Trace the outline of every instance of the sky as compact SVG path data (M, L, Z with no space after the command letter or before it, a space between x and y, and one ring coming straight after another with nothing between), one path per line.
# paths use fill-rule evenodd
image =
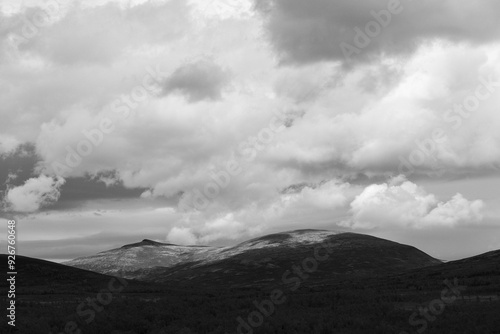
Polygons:
M274 232L310 228L369 234L414 246L439 259L452 260L500 249L500 10L500 2L381 0L211 0L117 1L7 0L0 2L0 217L5 227L0 233L2 249L6 248L7 219L17 220L18 254L58 261L88 255L147 238L171 243L225 246Z

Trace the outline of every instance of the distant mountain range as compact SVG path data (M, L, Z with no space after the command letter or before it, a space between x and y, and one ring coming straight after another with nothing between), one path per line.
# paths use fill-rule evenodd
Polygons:
M65 262L63 264L108 275L113 275L128 278L140 278L145 270L157 267L171 267L181 263L201 261L205 260L211 255L220 250L219 248L203 246L182 246L158 242L146 239L137 243L125 245L120 248L105 251L91 256L78 258L71 261Z
M260 282L268 282L280 279L280 275L291 266L300 264L308 258L314 259L317 251L319 258L328 257L322 261L316 259L317 265L314 275L316 280L349 275L377 275L400 272L404 270L429 266L442 262L411 246L401 244L367 235L352 233L344 233L322 230L297 230L268 235L250 240L231 247L183 246L161 243L146 239L140 242L85 257L75 259L64 264L82 269L94 271L99 273L146 281L160 282L189 280L195 282L213 284L217 282L238 285L254 285ZM314 263L308 265L315 267Z
M299 230L267 235L244 242L232 247L182 246L146 240L61 264L16 255L17 278L16 283L16 310L19 317L18 333L62 333L72 320L83 333L110 334L186 334L269 333L402 333L425 332L430 334L459 333L499 333L500 250L490 252L461 260L444 263L411 246L361 234L313 230ZM272 315L263 318L262 326L248 327L257 312L266 312L262 307L276 291L282 291L284 303L276 304ZM446 288L455 294L444 311L435 309L432 316L420 313L439 303ZM14 333L14 329L2 322L0 333ZM7 290L9 282L2 280L0 287ZM7 255L0 255L0 260L7 264ZM110 288L123 287L118 293Z

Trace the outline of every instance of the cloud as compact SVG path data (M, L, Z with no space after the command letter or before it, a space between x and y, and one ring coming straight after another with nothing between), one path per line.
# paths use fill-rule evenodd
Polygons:
M483 214L484 202L481 200L470 201L465 198L459 193L458 193L447 202L441 202L424 218L424 223L432 224L436 222L443 225L452 226L458 223L472 224L481 222L483 218Z
M261 227L257 225L257 226L246 225L245 223L238 221L238 218L232 213L228 213L205 223L199 230L200 235L199 240L202 243L207 244L215 240L224 239L233 240L248 236L252 236L261 231Z
M346 183L340 183L336 181L329 181L322 184L315 188L308 187L304 187L298 196L298 199L303 201L314 206L322 208L333 208L341 206L345 204L347 200L346 192L350 185Z
M146 4L122 9L112 5L81 10L82 19L109 21L113 29L126 31L122 24L140 22L144 25L129 42L120 39L120 45L103 48L100 43L86 45L96 59L64 58L62 50L57 60L44 49L53 49L51 39L63 48L65 35L78 34L84 27L68 19L59 21L41 34L31 52L22 52L18 59L0 65L0 84L6 87L0 98L0 132L21 142L36 141L44 172L49 175L53 161L65 162L70 152L87 139L84 133L97 128L103 118L111 118L116 126L68 176L81 176L114 169L126 187L150 188L153 196L175 197L204 187L210 180L210 165L225 165L232 157L242 141L254 139L263 128L268 127L274 111L285 109L293 117L286 121L287 128L275 136L253 161L245 164L245 170L216 200L223 206L238 209L260 199L274 201L277 190L302 181L315 183L347 175L397 173L401 157L406 159L435 128L443 124L443 114L477 86L478 75L498 74L498 48L474 48L445 45L423 48L405 62L386 62L382 68L355 69L350 74L340 74L339 67L326 63L312 63L299 67L278 67L266 41L261 38L260 23L256 18L215 20L199 17L206 25L196 25L188 8L178 9L190 23L176 36L177 24L146 19L156 9L164 12L166 4ZM495 111L500 96L497 91L488 101L482 101L478 111L462 121L462 128L447 132L448 140L420 165L415 167L415 175L430 174L435 166L451 174L484 169L500 160L500 137L496 134L500 119ZM129 95L148 73L146 67L161 68L164 96L151 96L131 109L129 118L122 117L111 107L122 94ZM167 25L165 41L162 45L161 24ZM396 73L387 81L373 79ZM110 53L100 57L101 48Z
M370 185L351 202L352 221L342 223L353 228L396 227L407 227L420 228L440 226L454 226L458 224L473 224L481 222L483 218L482 210L485 204L480 200L469 201L458 193L449 200L444 202L439 202L435 195L427 193L422 187L399 177L388 183Z
M351 197L354 187L348 183L343 183L337 180L332 180L318 184L299 184L290 186L283 190L271 205L265 209L265 216L269 219L274 219L283 216L288 213L293 212L298 212L308 210L322 210L333 211L346 205Z
M264 15L270 39L283 62L301 64L329 60L349 64L369 61L379 57L404 56L411 54L423 43L439 39L460 43L482 44L499 40L500 24L499 16L500 4L494 0L483 1L480 5L464 2L450 1L440 2L428 1L384 0L362 1L341 0L337 1L314 0L305 2L300 0L256 0L256 8ZM467 16L467 24L463 23Z
M8 190L4 199L5 202L10 210L17 212L21 212L25 213L37 211L46 206L56 203L60 196L60 188L66 181L62 178L54 178L43 175L38 176L40 177L28 179L22 186L12 188Z
M15 138L11 136L7 136L0 134L0 155L6 154L11 152L12 151L20 144Z
M6 191L9 187L22 185L27 180L32 177L36 165L40 159L36 154L36 146L32 143L24 143L26 144L19 145L9 151L8 153L0 154L0 193Z
M195 62L183 65L174 71L171 76L166 79L164 83L164 94L168 95L172 93L178 92L185 96L191 102L197 102L203 100L217 100L221 98L223 88L228 84L229 78L229 74L218 65L210 61L204 60L200 60Z
M193 245L197 244L197 237L192 233L190 228L184 227L173 227L168 234L166 238L167 241L171 243L183 245Z
M32 7L15 15L10 20L19 24L11 32L18 40L15 50L21 56L28 54L38 55L49 60L54 63L65 65L86 65L91 64L108 65L114 61L118 56L125 55L131 46L135 48L151 45L161 45L181 36L189 24L187 7L184 1L174 0L165 2L146 2L137 6L122 7L112 2L99 6L83 6L77 2L64 6L54 6L50 10L40 7ZM40 25L35 23L42 12L43 17L48 17L47 23ZM26 38L23 31L35 31ZM148 20L148 24L143 24L144 20ZM165 25L166 20L169 24Z
M438 44L433 46L423 47L411 59L395 64L388 62L388 66L398 73L398 80L392 81L375 90L365 88L365 78L373 76L372 71L377 65L361 68L344 77L343 85L333 88L328 85L307 109L307 113L279 136L279 145L269 147L269 159L282 168L293 168L307 175L332 173L334 169L341 175L348 175L356 171L368 175L390 173L395 176L400 173L432 176L438 173L455 175L473 170L478 173L492 172L491 164L500 160L500 137L492 128L500 125L500 118L495 109L500 100L499 81L499 67L489 60L498 58L498 47L473 48ZM487 97L481 100L476 97L476 92L486 93ZM463 106L471 101L475 103L473 108Z
M69 173L56 208L62 210L92 198L136 198L138 207L160 202L174 206L214 182L213 173L224 169L229 161L237 159L242 169L188 226L196 237L211 240L249 235L251 228L273 226L274 221L326 221L344 214L353 198L364 190L357 182L371 176L378 180L400 173L401 159L426 158L413 165L413 177L429 179L437 172L459 178L497 172L500 159L499 112L500 96L497 83L489 86L494 90L488 99L480 101L478 108L464 116L452 109L476 91L481 78L496 81L500 73L500 44L480 44L493 40L494 33L481 33L499 23L488 24L495 5L490 0L473 6L461 3L401 2L405 10L393 18L389 27L364 50L367 61L344 72L339 64L343 56L332 44L354 37L353 29L373 19L369 10L381 10L388 4L377 1L311 1L307 6L296 0L273 2L263 27L259 15L204 15L205 1L148 2L135 6L106 5L69 8L35 37L22 45L5 61L0 62L0 144L34 142L41 160L37 172L53 176L52 162L64 162L89 145L89 130L94 132L105 117L113 121L114 131L93 138L96 142ZM254 158L246 160L240 145L253 146L279 110L288 116L273 125L286 124L284 129L257 150ZM15 15L1 23L2 46L22 27L13 22L22 18ZM444 222L450 210L467 208L467 202L450 200L430 218ZM456 17L471 13L489 13L481 24L471 18L471 25L453 25ZM155 87L155 94L126 103L144 82ZM98 185L89 185L86 175L105 175L101 172L114 171L113 177L102 177ZM437 14L443 14L444 26L457 33L446 34L437 24ZM435 130L442 129L445 137L439 142L428 142ZM284 193L280 190L296 184L307 184L296 192ZM18 171L0 166L2 179ZM376 62L368 61L385 51L389 57ZM149 69L160 70L153 83ZM438 201L428 207L428 212L440 206ZM23 183L27 179L22 175L16 181ZM453 41L471 41L472 45ZM123 107L130 113L123 117Z
M199 213L195 213L183 216L182 221L183 226L177 226L172 228L167 236L167 241L174 243L187 245L192 244L199 244L210 245L217 241L218 243L230 240L241 240L262 233L264 227L260 222L250 219L251 215L255 219L254 213L249 210L241 210L237 212L221 214L207 219L206 216Z

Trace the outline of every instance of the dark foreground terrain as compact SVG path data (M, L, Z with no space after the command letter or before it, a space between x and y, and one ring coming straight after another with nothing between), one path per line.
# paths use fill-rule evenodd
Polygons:
M315 251L316 244L312 243L299 247L299 257L294 251L297 247L278 247L275 258L264 249L250 249L252 257L241 258L241 252L234 258L226 258L206 264L175 265L171 270L157 267L146 271L149 282L121 279L72 267L26 257L17 256L16 329L17 333L169 333L176 334L199 333L284 333L288 334L325 333L500 333L500 250L462 260L442 263L411 247L374 238L351 234L336 239L342 247L337 254L321 261L304 260ZM3 306L5 311L7 283L5 279L1 282ZM334 263L340 267L342 256L349 265L341 271L334 273ZM3 321L0 330L1 334L16 332ZM403 262L415 260L419 265L409 265ZM7 264L7 255L1 255L0 260ZM372 266L376 256L378 269ZM273 235L274 240L284 237Z

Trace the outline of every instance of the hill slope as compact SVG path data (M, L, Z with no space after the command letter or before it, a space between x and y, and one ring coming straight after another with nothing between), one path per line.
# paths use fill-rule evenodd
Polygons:
M17 330L21 333L61 333L69 320L76 321L83 333L109 334L128 333L162 334L199 333L216 334L235 333L240 324L237 319L249 320L250 315L262 310L262 303L269 299L274 288L283 291L284 302L275 305L272 316L266 316L262 326L253 328L255 334L280 333L413 333L419 331L431 334L460 333L498 333L499 327L500 250L456 261L441 263L412 247L373 237L358 234L308 230L279 233L254 239L232 247L216 249L210 259L179 264L169 268L150 268L151 280L165 282L161 284L131 281L123 291L113 295L113 299L89 324L77 311L82 303L97 296L97 292L106 287L111 277L37 259L18 256L18 292L16 304L16 315L19 319ZM319 262L316 270L304 273L308 275L296 290L282 282L282 275L294 265L301 266L304 259L314 258L315 246L331 245L330 257ZM457 297L443 312L427 320L419 311L437 302L450 284L459 287ZM123 248L172 246L148 241L124 246ZM2 333L13 333L14 329L4 323L0 327ZM1 258L7 263L5 254ZM6 281L0 285L6 287Z
M144 238L141 242L125 245L120 248L104 251L92 256L84 257L65 262L63 264L87 270L98 272L103 274L114 275L131 279L140 277L143 271L157 266L166 267L170 267L180 263L196 261L206 258L210 253L218 248L202 246L182 246L152 241Z
M16 289L19 294L76 294L99 291L100 289L105 288L113 277L52 262L18 255L16 255ZM7 265L7 255L0 253L0 260ZM0 283L0 287L7 287L7 281L3 279ZM127 281L127 285L132 282Z
M405 270L438 264L439 261L413 247L366 235L320 230L298 230L267 235L244 242L232 247L219 248L202 246L182 246L160 243L148 240L103 252L93 256L76 259L65 263L80 268L123 277L157 282L176 281L186 281L229 284L249 284L253 285L257 282L269 282L281 279L280 276L293 265L300 265L308 258L328 258L323 261L318 261L318 268L314 269L316 279L329 278L341 275L365 275L395 273Z
M310 281L323 285L324 280L343 279L347 276L358 277L398 273L411 269L435 265L442 263L414 247L374 237L361 234L311 230L300 230L269 235L251 240L220 251L209 259L190 263L183 263L167 268L154 268L141 278L144 280L158 282L176 281L180 282L187 281L203 285L244 286L273 285L289 281L291 276L289 272L297 273L296 265Z

